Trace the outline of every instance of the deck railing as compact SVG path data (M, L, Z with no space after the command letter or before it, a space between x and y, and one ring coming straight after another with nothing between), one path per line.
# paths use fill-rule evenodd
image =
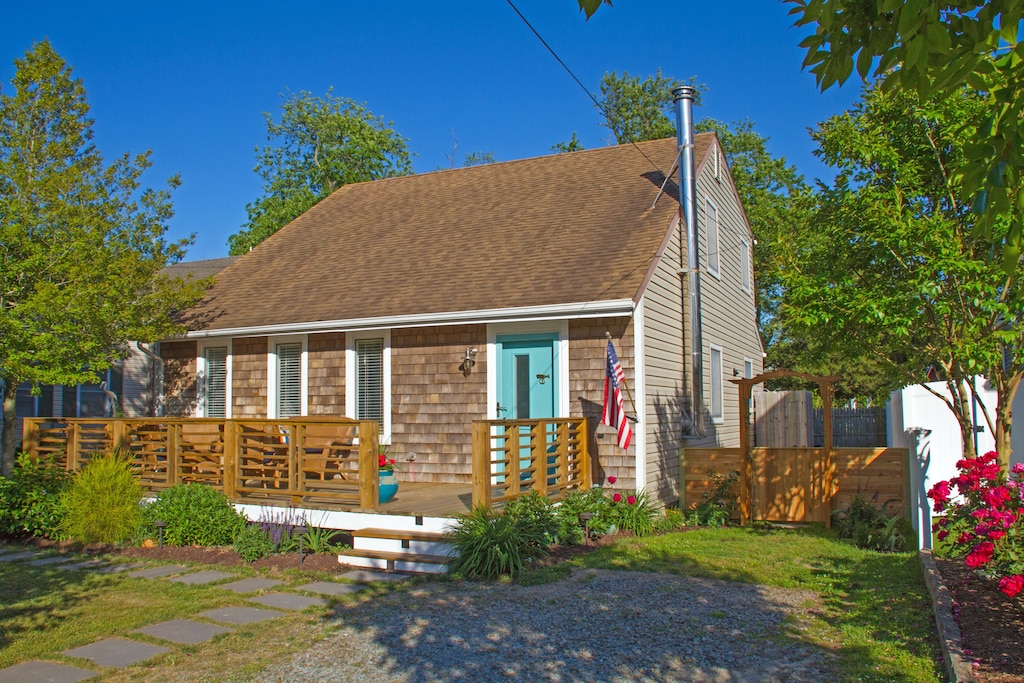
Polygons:
M117 450L130 455L144 488L156 492L179 483L203 483L219 489L233 502L280 502L338 507L371 511L379 510L378 424L374 421L307 417L279 420L256 419L166 418L24 418L23 450L34 457L58 456L68 470L78 470L95 456ZM532 491L556 501L573 490L591 487L591 467L586 418L474 421L472 425L472 505L496 506Z
M285 499L291 503L325 503L370 510L378 509L378 422L337 418L301 418L281 420L193 418L135 418L113 419L68 418L25 418L23 433L23 450L33 456L57 455L69 470L77 470L96 455L116 450L130 455L145 489L158 490L184 482L204 483L220 489L232 500L250 502L254 499Z
M492 506L534 491L547 498L557 500L572 490L590 488L592 481L587 419L583 418L550 418L534 420L496 420L474 421L472 427L473 488L472 499L474 507L478 505Z

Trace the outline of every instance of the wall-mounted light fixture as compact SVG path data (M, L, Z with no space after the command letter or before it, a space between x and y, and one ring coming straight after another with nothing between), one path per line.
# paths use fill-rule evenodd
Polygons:
M740 376L740 373L739 369L735 368L733 368L732 373L733 371L733 376L736 377Z
M478 349L474 347L467 348L459 366L464 375L468 376L475 364L475 359L478 353Z

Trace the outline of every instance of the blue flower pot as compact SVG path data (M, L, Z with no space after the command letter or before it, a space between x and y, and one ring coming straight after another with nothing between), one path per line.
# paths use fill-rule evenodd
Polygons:
M392 500L396 494L398 489L398 480L393 473L381 472L379 475L379 504L385 504Z

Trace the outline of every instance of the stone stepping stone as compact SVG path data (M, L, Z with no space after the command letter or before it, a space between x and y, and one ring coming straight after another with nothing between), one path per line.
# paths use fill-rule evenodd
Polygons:
M196 644L207 641L220 634L231 632L233 629L194 621L180 619L163 622L137 630L136 632L144 634L160 639L179 644L187 645Z
M55 566L54 569L67 570L86 570L98 567L106 566L107 563L101 560L95 559L88 560L69 564L63 564Z
M36 551L24 551L0 556L0 561L5 562L12 562L37 557L40 553Z
M365 583L378 582L390 582L408 580L411 575L399 573L363 570L354 570L340 575L340 578L346 579L355 582Z
M344 595L349 595L365 589L364 585L319 581L296 587L294 590L337 596Z
M81 647L65 650L62 654L72 657L86 658L99 665L120 668L141 662L163 653L170 652L168 648L148 644L119 638L109 638Z
M276 618L281 617L282 613L277 611L246 607L227 607L205 611L198 615L212 620L217 621L241 625L260 622Z
M144 565L136 563L119 563L102 566L98 566L88 570L98 574L109 574L118 573L138 568L144 566Z
M220 585L218 587L230 590L236 593L249 593L273 587L284 582L280 580L257 578L251 578Z
M229 573L211 570L188 574L169 579L171 581L189 585L204 585L235 576Z
M270 593L265 595L249 598L249 600L270 607L292 610L301 610L311 606L326 606L329 602L323 598L298 595L290 593Z
M160 578L176 574L180 574L187 571L187 567L183 565L166 565L132 572L127 576L135 578Z
M100 675L96 672L76 667L37 660L35 660L4 669L0 669L0 683L75 683Z
M44 566L71 562L78 559L70 556L59 555L30 561L25 564L31 566Z

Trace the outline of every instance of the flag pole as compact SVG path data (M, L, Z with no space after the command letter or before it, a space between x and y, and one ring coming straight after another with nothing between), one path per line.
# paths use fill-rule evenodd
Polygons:
M621 384L626 393L627 397L628 397L634 412L634 417L628 419L637 424L639 421L638 412L630 390L624 380L619 384ZM607 340L612 341L612 334L607 330L605 334Z

